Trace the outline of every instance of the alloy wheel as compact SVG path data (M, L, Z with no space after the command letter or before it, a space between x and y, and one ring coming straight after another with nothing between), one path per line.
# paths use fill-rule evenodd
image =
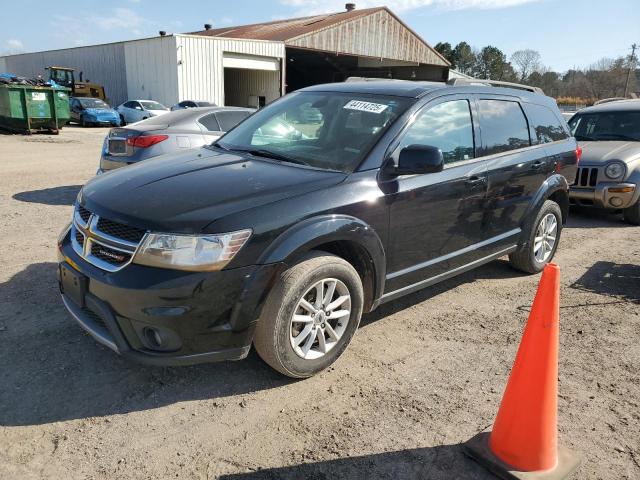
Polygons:
M537 262L542 263L548 260L552 253L556 243L558 222L556 216L551 213L547 213L541 220L536 230L534 241L533 250L534 256Z
M320 358L336 346L345 331L351 315L351 295L346 285L341 281L335 278L326 278L317 282L305 292L298 302L291 319L290 330L290 340L293 350L299 357L310 360Z

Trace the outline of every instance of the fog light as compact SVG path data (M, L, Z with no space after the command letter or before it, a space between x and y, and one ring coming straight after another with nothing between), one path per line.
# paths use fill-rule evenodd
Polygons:
M609 201L610 204L615 207L619 207L623 204L623 200L621 198L617 197L611 197Z
M149 327L145 327L143 332L146 339L152 347L162 347L163 340L159 332L155 328Z

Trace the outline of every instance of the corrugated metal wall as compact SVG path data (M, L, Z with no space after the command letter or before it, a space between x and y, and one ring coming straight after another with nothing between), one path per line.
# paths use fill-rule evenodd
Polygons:
M286 45L332 52L398 60L446 66L446 62L418 37L403 25L387 11L382 11L341 23L313 33L287 40Z
M224 68L224 81L227 86L225 96L225 106L255 107L256 105L249 105L249 96L264 96L267 104L270 103L280 97L280 71L269 71L251 70L232 68Z
M284 59L285 55L284 42L276 42L253 40L244 40L186 35L176 35L178 67L178 88L180 100L187 99L210 101L220 105L225 105L224 88L224 77L223 56L225 52L237 53ZM271 91L275 88L279 92L280 86L279 75L256 76L265 83L255 87L265 91Z
M166 36L128 42L124 45L126 80L127 90L129 99L148 99L157 101L169 107L178 102L179 98L178 78L177 74L176 37L172 36Z
M5 58L4 57L0 57L0 73L7 73L6 62Z
M83 71L83 79L102 84L105 88L107 97L112 104L117 105L127 99L127 84L125 74L124 42L107 44L14 55L4 57L5 64L1 71L7 72L22 76L31 77L41 75L48 79L48 72L44 69L49 66L62 66L76 69L76 80L79 80L79 72Z

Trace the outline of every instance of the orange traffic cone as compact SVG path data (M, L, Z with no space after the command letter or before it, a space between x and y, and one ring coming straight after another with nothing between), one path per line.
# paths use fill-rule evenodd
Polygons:
M559 327L559 266L549 263L544 270L492 431L478 434L465 444L465 452L501 478L510 479L562 479L568 477L580 464L579 456L557 444L557 394Z

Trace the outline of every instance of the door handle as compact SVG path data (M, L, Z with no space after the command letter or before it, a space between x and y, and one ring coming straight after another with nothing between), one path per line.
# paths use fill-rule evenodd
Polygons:
M531 169L537 170L542 168L545 164L545 162L539 161L540 160L536 161L532 164Z
M485 184L487 180L486 177L482 176L473 176L468 178L465 182L466 185L471 187Z

